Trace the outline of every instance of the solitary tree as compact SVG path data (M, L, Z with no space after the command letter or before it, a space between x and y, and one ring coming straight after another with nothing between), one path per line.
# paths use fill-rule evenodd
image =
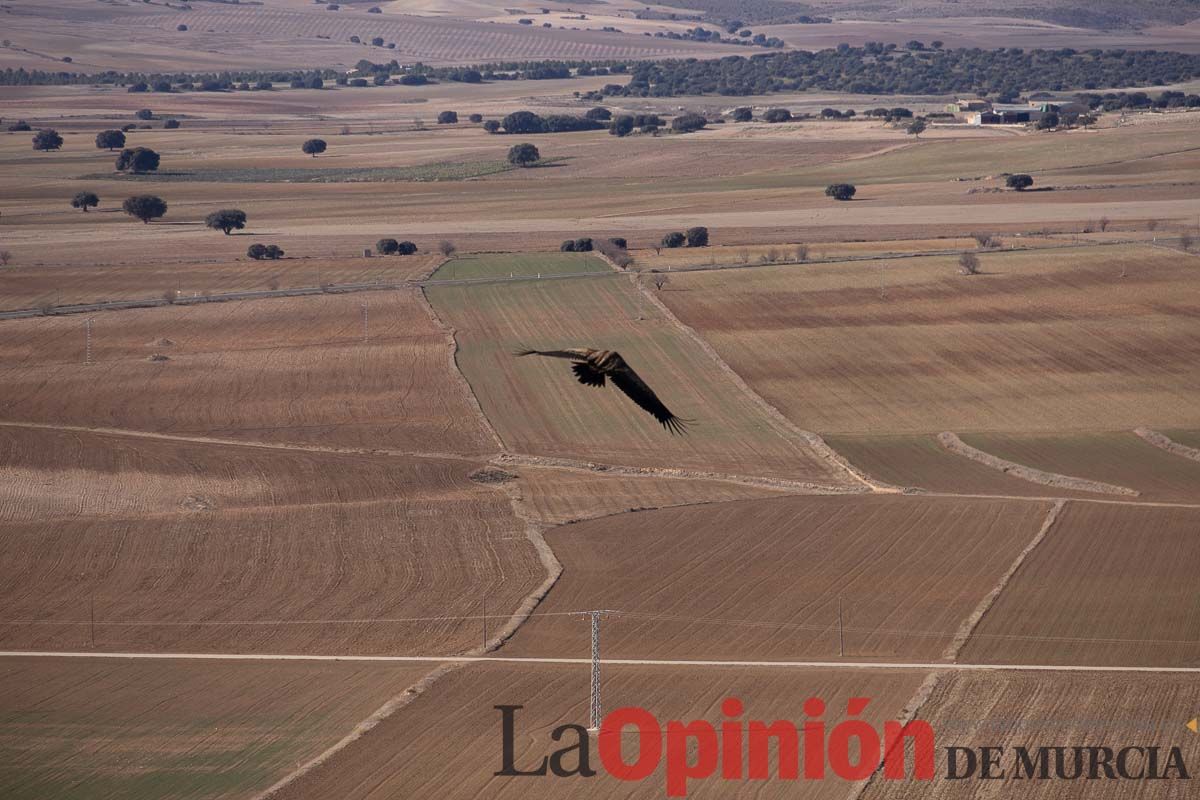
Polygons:
M181 123L175 119L166 119L163 125L164 129L177 129L181 127Z
M1027 174L1012 174L1007 177L1006 182L1006 186L1017 191L1022 191L1032 186L1034 182L1032 177Z
M854 185L843 183L829 185L825 191L825 195L840 201L848 201L852 199L856 193L856 188Z
M471 123L475 123L477 124L483 122L483 115L479 113L473 113L469 115L468 119Z
M97 207L100 199L96 193L88 191L81 191L74 196L71 204L73 208L81 209L85 213L92 207Z
M261 260L266 257L267 252L267 248L264 244L256 243L249 246L247 252L247 256L255 260Z
M797 244L794 251L797 262L803 262L807 261L809 254L809 249L807 245L803 244Z
M35 134L32 141L34 150L45 151L59 150L63 144L63 138L53 129L44 129Z
M321 139L311 139L304 142L301 149L306 154L308 154L314 158L319 154L325 152L327 148L327 143Z
M661 243L663 247L670 248L677 248L683 246L686 241L686 237L684 233L680 232L671 232L663 236Z
M396 254L399 248L399 242L393 238L384 238L377 241L375 247L376 251L382 255L392 255Z
M453 243L447 240L441 240L438 244L438 250L443 256L448 258L456 253L457 249Z
M979 258L973 253L968 252L960 255L959 261L960 273L964 275L974 275L978 274L979 268Z
M458 116L456 111L443 111L438 114L437 120L438 124L454 124L458 122Z
M166 202L159 197L150 195L128 197L123 203L122 208L128 214L148 224L152 220L164 216L168 207Z
M669 277L665 274L656 272L652 277L652 281L657 291L661 291L669 281Z
M1098 225L1101 232L1106 232L1112 221L1107 216L1102 216L1098 221Z
M530 143L523 143L512 146L508 152L507 159L510 164L521 167L527 167L540 161L540 154L536 146Z
M95 141L97 149L104 149L113 150L117 148L124 148L126 141L126 136L121 130L107 130L97 133Z
M208 228L222 231L225 235L229 235L233 229L241 230L245 227L247 216L245 212L237 209L224 209L210 213L205 220L205 224Z
M10 262L12 258L12 254L11 251L0 249L0 266L7 266Z
M410 241L406 240L398 243L397 254L403 256L412 255L418 252L417 245Z
M156 171L160 164L160 156L153 150L142 147L122 150L116 160L116 170L121 171L127 171L135 173L142 173Z
M909 123L906 129L907 134L912 135L919 139L919 135L926 130L927 126L926 121L919 119L915 119L913 122Z
M687 247L704 247L708 245L709 237L709 233L707 227L701 226L696 226L687 229L686 233Z

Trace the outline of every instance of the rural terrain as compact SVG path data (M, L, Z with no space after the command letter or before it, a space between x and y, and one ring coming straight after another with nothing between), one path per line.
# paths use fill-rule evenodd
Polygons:
M944 748L1155 745L1200 770L1200 690L1200 325L1200 72L1185 74L1200 38L1189 4L1030 2L1017 11L983 3L724 2L511 4L490 0L396 2L0 0L0 653L0 796L16 798L383 798L665 797L665 765L639 780L501 776L501 705L521 706L513 759L528 767L552 751L558 725L591 725L589 666L597 633L602 711L640 705L660 720L723 722L725 698L740 698L746 719L803 721L807 697L825 700L824 725L925 720L938 732L938 778L786 780L693 778L688 797L1171 798L1189 796L1186 781L945 780ZM1050 65L1115 47L1163 72L1160 82L1018 91L1026 109L1097 102L1053 124L969 124L953 91L855 91L780 83L688 94L613 90L639 80L638 64L685 70L697 59L800 57L819 48L924 39L894 60L934 62L952 48L1057 48ZM581 347L616 350L689 430L675 437L614 386L580 386L566 361L514 353ZM696 25L724 31L735 6L745 29L782 39L780 46L696 39ZM1148 51L1179 51L1179 64L1142 61Z

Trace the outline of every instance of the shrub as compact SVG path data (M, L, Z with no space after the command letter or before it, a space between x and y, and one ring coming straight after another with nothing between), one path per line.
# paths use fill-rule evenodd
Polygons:
M79 209L86 213L90 207L94 207L98 206L100 199L98 195L93 192L87 191L81 191L74 196L71 203L72 207Z
M128 171L134 173L142 173L156 171L160 164L160 156L153 150L142 147L123 149L117 158L115 166L118 171Z
M706 118L698 114L684 114L673 118L671 124L671 129L679 133L689 133L703 129L707 124Z
M507 155L508 163L521 167L527 167L540 161L540 153L535 145L528 143L523 143L512 146Z
M738 107L732 113L732 117L735 122L749 122L753 120L753 110L749 107Z
M159 197L151 195L141 195L127 198L122 205L123 210L128 214L148 224L152 220L164 216L168 208L167 203Z
M1022 191L1032 186L1034 182L1032 177L1027 174L1012 174L1007 177L1006 182L1006 186L1017 191Z
M677 248L683 246L686 241L686 237L684 233L680 232L671 232L663 236L661 243L663 247L670 248Z
M457 252L456 246L451 242L447 240L440 240L437 246L438 251L445 257L449 258Z
M685 233L688 247L704 247L708 245L709 241L709 233L707 227L701 226L696 226L687 229Z
M167 119L163 125L164 129L177 129L181 127L181 123L175 119Z
M267 256L267 247L258 243L256 243L249 246L247 252L247 256L255 260L261 260Z
M977 242L978 247L983 248L989 248L997 246L998 242L992 234L983 232L976 232L971 234L972 238Z
M476 113L471 113L468 118L471 123L475 123L477 124L482 122L483 118L482 114Z
M399 248L399 241L393 238L384 238L377 241L375 245L376 251L382 255L391 255L396 254Z
M609 130L610 134L620 137L626 136L633 132L635 125L635 118L629 115L622 115L615 118L610 126Z
M241 230L245 227L247 216L245 212L237 209L224 209L210 213L205 220L206 227L216 230L221 230L225 235L229 235L233 229Z
M829 185L825 191L825 195L840 201L849 201L856 193L856 187L850 184L841 183Z
M790 110L782 108L772 108L764 113L763 118L767 123L777 123L791 121L792 117Z
M140 120L149 120L153 119L154 115L152 110L148 109L140 109L135 113L135 117Z
M63 144L63 138L53 129L44 129L37 132L32 139L32 145L34 150L43 151L59 150Z
M180 32L184 32L188 31L188 26L185 24L178 24L176 30Z
M797 244L794 249L795 260L802 263L807 261L809 256L809 249L807 245L803 244Z
M458 122L458 116L456 111L443 111L438 114L437 120L438 124L454 124Z
M960 254L959 263L960 273L964 275L974 275L978 274L979 268L979 258L973 253L969 253Z
M17 122L10 125L7 130L10 132L27 132L32 130L30 124L24 120L18 120Z
M608 241L612 243L614 246L623 250L627 249L627 240L622 237L611 237Z
M302 145L302 152L308 154L314 158L319 154L325 152L327 148L327 143L321 139L312 139L305 141Z
M417 253L418 249L415 243L406 240L398 242L397 254L403 256L412 255Z
M495 120L486 120L482 126L485 131L490 134L495 134L499 132L501 125L499 121Z

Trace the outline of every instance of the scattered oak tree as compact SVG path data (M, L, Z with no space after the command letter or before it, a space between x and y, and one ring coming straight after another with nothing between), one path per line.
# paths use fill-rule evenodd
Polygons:
M633 116L629 115L622 115L615 118L612 122L609 129L610 134L620 137L627 136L633 132L635 125L635 120Z
M687 229L685 234L688 247L707 247L709 240L709 233L707 227L701 226L696 226Z
M72 207L79 209L86 213L90 207L94 207L98 206L100 199L96 193L88 191L81 191L74 196L71 203Z
M95 144L98 149L107 149L111 151L120 148L124 148L126 141L126 136L121 130L106 130L98 133L95 139Z
M152 109L140 109L135 113L135 117L140 120L148 121L153 119L154 115Z
M397 254L403 256L412 255L417 253L418 249L416 244L407 240L398 242Z
M825 195L840 201L848 201L852 199L856 193L856 188L854 185L843 183L829 185L825 191Z
M458 123L458 116L456 111L443 111L438 114L437 120L438 124L454 124Z
M153 150L142 147L124 149L116 159L116 169L120 171L126 171L134 173L143 173L156 171L160 164L160 156Z
M973 253L968 252L960 255L959 262L960 273L964 275L976 275L979 271L979 258Z
M305 141L302 145L302 152L309 155L314 158L319 154L325 152L327 148L327 143L321 139L312 139Z
M753 120L753 110L749 107L741 107L734 109L732 117L735 122L749 122Z
M399 241L393 238L384 238L377 241L375 245L376 251L382 255L391 255L396 254L399 248Z
M790 110L783 108L772 108L765 112L763 119L769 123L778 123L790 121L792 117Z
M457 252L456 246L451 242L447 240L441 240L437 247L439 252L445 257L449 258Z
M540 161L540 154L536 146L530 143L523 143L512 146L509 151L507 157L508 163L520 167L527 167Z
M267 249L265 245L258 243L250 245L247 250L247 256L254 260L261 260L266 257Z
M689 133L701 130L707 125L707 119L703 116L698 114L690 113L673 118L671 122L671 129L678 133Z
M1006 186L1017 191L1023 191L1032 186L1034 182L1032 177L1027 174L1012 174L1007 177L1006 182Z
M925 121L921 119L916 119L907 125L906 129L906 133L919 139L919 135L927 129L927 125Z
M122 205L123 210L129 215L141 220L147 224L152 220L164 216L168 208L167 203L159 197L151 195L141 195L127 198Z
M44 129L35 134L32 141L33 149L40 151L51 151L60 149L63 144L63 138L53 129Z
M245 227L247 216L245 212L237 209L222 209L211 213L206 217L205 222L206 227L216 230L221 230L225 235L229 235L233 229L241 230Z
M662 246L668 248L675 248L682 247L686 241L686 237L684 233L680 232L671 232L663 236L661 242Z

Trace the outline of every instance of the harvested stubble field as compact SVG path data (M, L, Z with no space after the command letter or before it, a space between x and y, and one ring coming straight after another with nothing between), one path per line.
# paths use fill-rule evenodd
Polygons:
M85 320L79 316L25 319L0 322L0 381L7 387L0 408L1 420L116 428L334 447L466 453L493 453L496 446L468 399L466 386L452 368L449 337L433 322L416 290L165 307L96 315L93 327L93 366L85 366ZM369 341L363 342L363 303L367 304ZM150 360L156 354L168 357L165 361Z
M1160 746L1159 769L1165 767L1167 750L1178 745L1189 768L1200 754L1196 736L1183 726L1200 704L1200 688L1191 676L1165 675L1150 676L1012 672L979 674L946 673L917 716L930 722L937 734L939 747L1005 747L1004 766L1008 780L935 780L931 782L875 780L862 796L866 800L975 800L1016 796L1052 800L1075 796L1108 800L1186 797L1187 781L1129 780L1017 780L1012 778L1014 747L1027 747L1032 754L1039 747L1107 746L1115 751L1128 746ZM1145 757L1134 752L1127 763L1134 774L1146 766ZM1067 751L1066 775L1074 774L1073 756ZM1050 764L1051 775L1055 767L1052 753Z
M992 455L1040 470L1136 489L1140 500L1200 503L1200 463L1156 447L1130 432L1100 434L1023 436L1010 434L969 434L962 438L965 442Z
M526 769L554 749L571 742L571 734L557 745L549 739L553 727L567 723L587 725L588 672L586 665L568 666L491 664L470 666L445 676L401 713L383 722L369 737L277 795L282 800L373 799L404 797L473 798L662 798L666 792L662 767L642 782L621 782L602 772L592 779L505 778L492 775L500 766L501 724L497 704L525 705L517 717L515 763ZM835 725L843 718L847 700L854 695L873 698L862 717L875 726L896 715L924 678L919 671L769 670L735 667L681 671L677 668L613 666L602 673L606 710L628 705L643 706L661 721L702 719L718 723L722 700L730 696L744 700L747 718L801 722L800 707L805 698L816 695L827 702L826 725ZM846 797L851 785L831 775L822 781L725 781L717 777L689 783L689 798L793 798L801 787L805 796L822 800ZM630 761L636 757L637 737L625 736L624 748ZM593 743L593 767L599 767Z
M521 501L526 511L545 524L558 525L584 519L620 514L629 511L757 498L778 497L783 490L712 480L668 478L647 476L634 477L582 471L520 465L517 469Z
M659 296L687 324L696 329L749 384L799 426L820 432L855 434L957 431L1062 431L1196 425L1198 406L1185 400L1200 389L1200 339L1193 320L1194 266L1167 251L1132 244L1055 251L1052 258L1038 251L981 253L981 275L958 275L957 259L948 256L848 264L771 267L753 270L680 273Z
M640 466L664 466L772 476L849 488L856 484L843 471L820 458L804 440L760 409L725 375L713 359L632 285L628 276L613 275L564 280L430 287L426 291L440 317L456 331L458 362L488 418L510 450L526 454L574 458L584 453L589 461ZM700 436L672 437L627 398L608 386L601 390L577 384L566 361L533 357L517 358L511 354L521 347L548 349L587 346L619 350L671 410L683 418L695 418Z
M267 787L307 759L313 758L395 694L419 680L428 667L373 664L299 663L125 662L102 659L5 658L0 667L0 794L11 800L153 797L199 799L250 795Z
M415 654L462 652L481 644L480 597L487 596L496 629L545 575L504 493L471 481L472 462L346 455L3 427L1 455L11 470L0 497L3 578L0 582L0 640L5 648L221 652Z
M951 452L941 445L934 434L919 435L871 436L825 436L826 443L851 463L875 479L894 485L948 493L1043 497L1047 496L1096 498L1096 494L1051 487L1025 480Z
M1117 504L1070 502L1037 549L1030 555L975 630L961 654L961 660L986 663L1018 663L1200 666L1200 616L1195 603L1195 577L1200 567L1200 542L1196 535L1200 520L1198 509L1141 507Z
M845 655L854 659L937 660L964 621L1038 531L1049 503L884 496L862 497L787 497L645 512L579 523L550 532L546 538L564 566L564 574L540 609L548 612L603 608L619 611L604 621L604 648L607 657L765 659L838 657L838 603L844 603ZM509 645L515 653L531 656L569 656L587 652L587 629L577 618L535 615Z

